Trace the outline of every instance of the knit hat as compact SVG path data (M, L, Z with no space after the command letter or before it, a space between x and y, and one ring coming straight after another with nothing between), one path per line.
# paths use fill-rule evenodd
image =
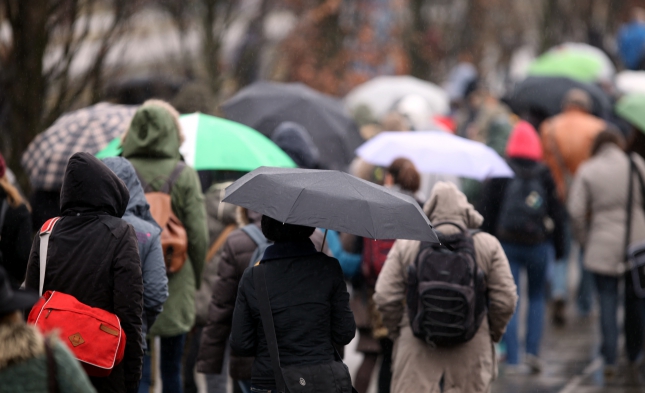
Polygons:
M515 126L512 131L506 146L506 156L509 158L522 158L537 161L541 161L543 156L542 147L540 138L535 129L532 125L525 121L520 121Z
M3 156L0 153L0 178L1 178L5 175L6 169L6 164Z

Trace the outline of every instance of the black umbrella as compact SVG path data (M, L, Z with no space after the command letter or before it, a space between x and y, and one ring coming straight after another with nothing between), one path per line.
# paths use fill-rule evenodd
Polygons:
M597 116L603 118L607 118L611 112L611 102L609 98L600 88L595 85L581 82L565 77L543 77L533 76L527 78L516 86L512 93L503 99L515 113L522 117L529 119L535 125L547 118L556 115L561 112L561 106L562 100L566 94L570 89L577 88L584 90L589 94L593 101L593 108L592 113Z
M340 101L330 96L321 93L299 83L291 83L257 82L243 89L222 105L222 110L227 118L247 125L270 137L277 126L284 121L290 121L298 123L305 127L313 139L321 154L321 163L324 168L345 170L354 157L354 151L363 141L354 122L346 113Z
M281 222L329 229L374 239L406 239L439 242L428 219L414 199L383 187L360 179L340 171L261 167L245 175L226 189L226 195L223 201L246 208L273 218Z

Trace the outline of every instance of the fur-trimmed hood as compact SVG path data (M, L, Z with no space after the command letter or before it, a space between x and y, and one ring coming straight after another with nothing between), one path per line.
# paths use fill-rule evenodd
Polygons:
M22 362L44 354L44 338L34 326L29 325L22 323L4 323L0 325L0 371L14 364Z

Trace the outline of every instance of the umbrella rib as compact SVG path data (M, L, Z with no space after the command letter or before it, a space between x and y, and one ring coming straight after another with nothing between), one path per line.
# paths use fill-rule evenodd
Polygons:
M298 194L298 195L294 200L294 202L291 207L285 219L285 220L290 217L291 213L293 210L300 196L306 189L306 188L304 185ZM313 186L325 180L326 179L320 179L320 180L316 182L309 185L307 186L309 187Z
M370 214L370 220L372 223L373 238L376 239L375 226L372 215ZM364 196L352 183L348 182L352 187L360 196L364 198ZM371 208L369 204L365 199L363 199L366 204L367 202L368 209L370 212L371 213Z

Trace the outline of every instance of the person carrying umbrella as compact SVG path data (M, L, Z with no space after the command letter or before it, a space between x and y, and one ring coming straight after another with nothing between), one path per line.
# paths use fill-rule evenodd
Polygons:
M562 103L562 113L545 120L541 125L539 130L544 153L544 161L550 169L556 184L559 198L562 203L566 203L570 185L579 166L589 158L593 139L607 126L605 121L591 114L592 102L589 94L580 89L571 89L564 97ZM553 274L552 297L554 301L554 323L561 325L566 322L565 310L568 293L567 284L567 270L569 253L566 249L562 259L556 262ZM590 273L585 270L580 262L581 276L578 291L577 304L579 312L584 315L588 314L591 308L593 285ZM571 239L570 230L566 229L564 233L566 237L567 250L570 250Z

